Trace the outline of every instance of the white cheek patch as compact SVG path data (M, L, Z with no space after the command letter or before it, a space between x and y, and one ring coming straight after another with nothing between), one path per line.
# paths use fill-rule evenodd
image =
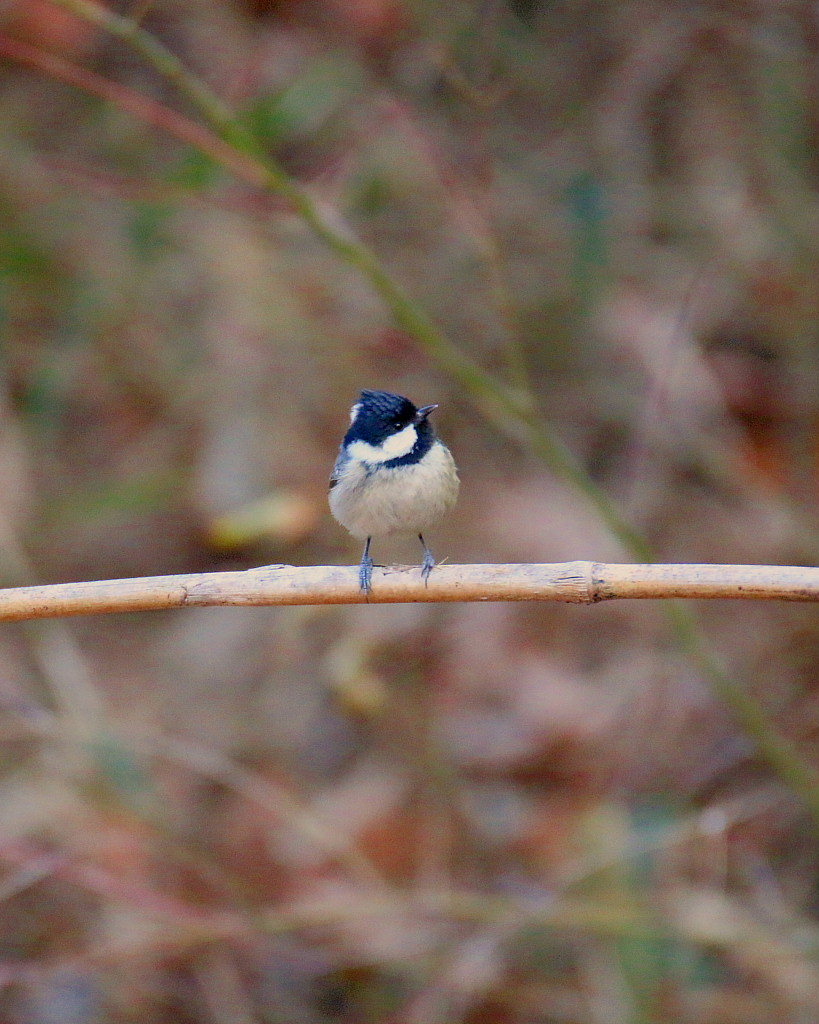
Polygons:
M416 444L418 437L415 425L410 424L399 432L390 436L379 445L373 445L361 440L353 441L348 448L349 455L360 461L371 464L383 463L399 458L408 454Z

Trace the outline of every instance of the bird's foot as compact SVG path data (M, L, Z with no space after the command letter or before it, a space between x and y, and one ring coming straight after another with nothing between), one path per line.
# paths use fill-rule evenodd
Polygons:
M421 571L421 575L425 585L428 586L428 579L430 574L436 563L431 551L424 545L424 556Z
M362 558L359 569L359 583L361 591L368 596L372 589L372 577L373 561L368 552L365 552Z

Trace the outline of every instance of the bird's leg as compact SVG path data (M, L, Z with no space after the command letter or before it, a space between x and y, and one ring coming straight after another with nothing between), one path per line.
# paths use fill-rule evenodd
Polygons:
M371 582L373 563L372 559L369 553L371 537L368 537L366 542L359 569L359 578L360 588L364 593L368 595L372 589Z
M423 581L428 587L428 579L431 572L435 565L435 560L432 553L428 547L421 533L419 533L419 537L424 549L424 556L421 573Z

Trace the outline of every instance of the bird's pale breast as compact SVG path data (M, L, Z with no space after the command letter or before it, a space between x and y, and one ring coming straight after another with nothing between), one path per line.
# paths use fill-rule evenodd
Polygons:
M422 532L452 507L457 499L459 482L454 461L447 447L437 440L418 464L389 468L352 459L330 493L329 499L332 514L352 535L363 538L401 532Z

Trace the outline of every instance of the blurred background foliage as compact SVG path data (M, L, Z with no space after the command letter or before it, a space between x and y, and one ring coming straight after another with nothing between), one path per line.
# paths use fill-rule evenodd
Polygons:
M303 190L340 238L361 238L392 278L482 373L474 387L396 317L361 268L327 246L281 195L253 186L179 129L203 113L131 45L48 0L0 3L0 567L4 585L217 569L272 563L356 562L361 552L326 513L326 479L358 389L383 386L441 406L436 418L462 469L460 508L432 537L435 552L454 561L631 560L589 502L596 486L661 560L816 564L819 437L819 108L817 8L803 0L667 3L656 0L216 0L130 0L107 9L133 18L228 105L228 123ZM572 1024L809 1022L819 1018L816 825L788 784L765 763L651 602L578 609L545 605L196 610L4 627L0 634L0 1016L2 1022L432 1022ZM733 681L759 700L809 770L817 765L819 626L813 607L712 603L696 609L702 634ZM551 472L521 424L487 399L491 383L572 451L588 483ZM134 117L126 96L150 96L165 127ZM415 546L396 541L375 550L382 561L416 560ZM78 71L74 86L47 59L55 55ZM119 96L100 97L99 81L118 83Z

